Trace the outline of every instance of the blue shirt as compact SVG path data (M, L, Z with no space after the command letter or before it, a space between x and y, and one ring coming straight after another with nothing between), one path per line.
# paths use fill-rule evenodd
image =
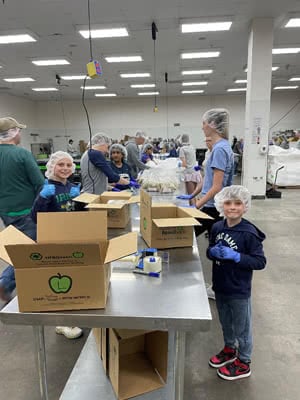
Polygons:
M214 169L224 171L224 175L223 179L222 188L232 185L233 174L234 166L234 158L232 150L228 140L222 139L214 145L210 156L207 162L206 166L206 170L202 192L202 195L205 195L211 188L213 184ZM214 200L212 197L205 205L205 207L214 207Z

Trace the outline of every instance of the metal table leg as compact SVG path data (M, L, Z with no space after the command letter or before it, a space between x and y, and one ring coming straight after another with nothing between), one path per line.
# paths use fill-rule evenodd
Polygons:
M175 348L174 371L174 382L175 396L175 400L183 400L184 392L184 380L185 358L185 344L186 336L185 332L177 331L175 333Z
M34 334L35 350L37 367L39 378L41 400L48 400L47 378L46 361L45 345L44 332L44 326L34 326L33 329Z

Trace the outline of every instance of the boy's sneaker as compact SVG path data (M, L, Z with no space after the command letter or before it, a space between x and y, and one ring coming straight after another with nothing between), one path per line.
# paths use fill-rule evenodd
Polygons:
M68 339L76 339L83 335L83 331L81 328L77 327L67 327L57 326L55 330L57 334L59 334L63 335Z
M235 361L237 357L237 353L236 349L235 349L225 346L223 350L221 350L221 352L214 356L210 358L209 363L210 366L214 368L220 368Z
M218 376L223 379L231 381L246 378L250 376L251 375L250 364L248 363L243 362L238 358L233 362L225 366L220 368L217 372Z

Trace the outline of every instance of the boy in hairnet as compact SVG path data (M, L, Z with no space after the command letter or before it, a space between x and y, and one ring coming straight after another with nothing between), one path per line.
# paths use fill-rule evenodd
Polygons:
M251 286L253 270L261 270L265 268L266 264L262 243L266 236L257 227L243 217L250 207L251 196L249 191L244 186L234 185L225 188L215 196L215 205L221 216L224 216L224 220L216 222L212 227L207 255L213 262L213 288L216 298L216 303L224 339L224 348L217 354L209 359L209 366L218 369L217 374L223 379L231 381L249 377L251 373L250 367L252 350Z
M44 185L34 203L31 213L32 219L37 222L37 212L50 212L73 211L73 204L72 199L76 197L80 194L80 185L77 186L69 182L68 179L75 171L75 165L70 154L62 151L57 151L51 155L49 160L46 165L46 178ZM66 327L56 326L56 333L64 335L67 339L75 339L81 336L83 332L81 328L77 327Z

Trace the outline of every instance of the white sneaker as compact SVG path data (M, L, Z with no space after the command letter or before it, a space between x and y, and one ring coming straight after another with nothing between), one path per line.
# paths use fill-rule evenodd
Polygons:
M81 328L77 327L65 327L57 326L55 329L56 333L59 334L63 335L68 339L74 339L78 338L83 335L83 331Z
M215 293L212 288L212 285L206 284L206 289L208 298L214 300L215 300Z

